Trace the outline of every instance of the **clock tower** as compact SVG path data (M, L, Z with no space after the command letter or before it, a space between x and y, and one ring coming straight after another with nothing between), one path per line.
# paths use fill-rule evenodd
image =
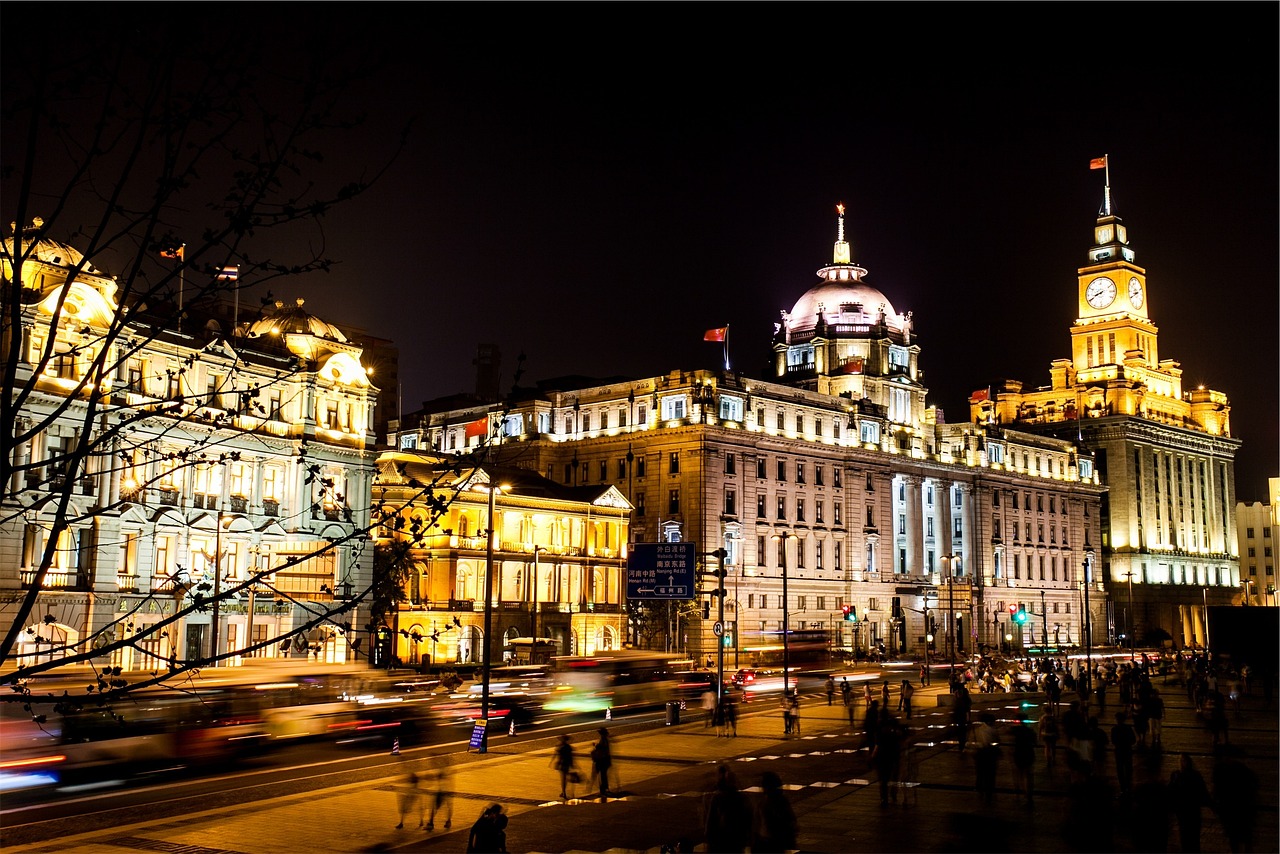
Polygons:
M1146 271L1135 263L1136 254L1130 245L1127 228L1120 218L1108 210L1099 216L1093 229L1093 243L1088 251L1089 263L1077 269L1078 289L1078 316L1071 331L1073 356L1072 367L1079 378L1086 381L1122 373L1125 366L1147 370L1158 366L1157 330L1150 320L1148 309ZM1171 387L1167 390L1176 396L1181 392Z

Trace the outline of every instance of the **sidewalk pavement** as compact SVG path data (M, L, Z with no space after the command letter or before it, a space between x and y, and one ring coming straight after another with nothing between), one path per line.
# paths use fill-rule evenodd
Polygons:
M566 803L559 800L559 776L550 766L554 737L521 743L493 738L488 753L449 754L453 826L445 831L441 813L431 834L419 828L412 814L405 829L395 829L404 773L444 764L414 751L388 758L385 778L114 828L5 850L46 854L119 854L126 851L164 851L197 854L350 854L379 851L414 852L464 852L469 829L486 805L500 802L510 818L506 842L511 852L659 852L661 845L684 837L697 838L702 797L713 781L716 763L730 763L742 781L757 779L761 761L785 767L788 793L799 820L801 851L1006 851L1055 852L1074 849L1062 836L1063 822L1079 804L1067 796L1069 779L1060 756L1055 772L1045 771L1043 755L1037 757L1035 809L1025 808L1012 793L1010 761L1002 761L996 804L983 808L975 796L972 756L929 734L942 732L950 710L938 707L939 687L917 690L914 724L924 741L911 752L901 806L881 808L875 776L839 698L831 707L819 693L805 698L802 736L784 738L777 699L761 698L742 707L737 737L720 737L704 725L701 710L685 710L678 725L643 729L612 724L613 753L621 775L620 796L605 803L583 799L582 784ZM1232 718L1231 742L1260 780L1255 853L1277 852L1277 710L1252 708ZM1213 783L1209 740L1182 690L1171 685L1161 690L1168 707L1162 780L1176 767L1179 751L1190 751L1207 782ZM1003 719L1028 712L1038 716L1039 694L974 694L974 712L990 707ZM1202 843L1204 852L1229 851L1221 825L1207 809ZM590 763L586 756L596 733L576 733L575 748L585 779ZM1126 832L1116 831L1113 846L1093 850L1133 851ZM1136 760L1135 782L1142 780L1147 766ZM1168 850L1180 850L1175 824ZM1080 821L1100 822L1101 816L1085 815ZM863 707L857 703L856 720L860 727Z

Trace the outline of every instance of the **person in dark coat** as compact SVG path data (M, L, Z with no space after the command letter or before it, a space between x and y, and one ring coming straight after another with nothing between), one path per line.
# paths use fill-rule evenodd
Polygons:
M871 758L878 775L881 805L886 806L890 801L896 802L898 798L898 780L900 775L903 735L897 720L885 710L878 721L876 736Z
M1037 740L1036 732L1022 719L1018 719L1011 728L1013 747L1013 763L1015 771L1016 790L1021 793L1025 793L1026 803L1030 805L1033 801L1034 779L1034 768L1036 756Z
M751 839L752 813L751 805L744 794L739 790L733 772L725 765L720 765L717 770L717 783L706 803L704 825L706 845L706 851L727 854L740 854L745 851Z
M1202 808L1211 804L1208 788L1203 777L1195 767L1190 754L1183 752L1180 757L1179 767L1171 776L1167 788L1171 806L1179 829L1180 849L1184 852L1197 852L1201 851Z
M762 795L757 807L756 819L750 849L752 853L780 854L797 848L798 825L794 811L783 790L780 777L774 772L768 770L761 777Z
M493 804L484 810L472 827L470 831L466 850L467 854L500 854L507 851L505 829L509 820L500 804Z
M599 790L601 802L606 800L609 795L609 776L612 763L610 739L608 729L602 727L598 731L600 737L591 750L590 756L592 764L592 777L594 782L597 777L599 778Z
M966 746L969 735L970 719L970 714L972 706L972 699L963 683L955 682L952 688L953 702L952 719L958 743L959 750L963 752Z

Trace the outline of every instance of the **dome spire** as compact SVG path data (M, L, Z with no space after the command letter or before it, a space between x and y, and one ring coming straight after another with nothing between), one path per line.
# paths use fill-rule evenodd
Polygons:
M838 203L836 207L838 215L837 222L837 239L834 246L833 259L833 264L849 264L851 256L849 244L845 241L844 232L844 215L845 207L842 203Z

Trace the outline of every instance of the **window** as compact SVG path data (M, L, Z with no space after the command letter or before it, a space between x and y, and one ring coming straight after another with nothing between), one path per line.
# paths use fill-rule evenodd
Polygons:
M824 467L820 464L815 464L814 468L815 482L816 486L824 486Z
M843 570L842 559L842 544L838 539L834 544L833 559L834 557L834 569L838 571Z
M806 522L805 513L805 499L801 497L796 497L796 522Z
M722 420L739 421L743 420L744 405L742 398L726 395L721 395L719 403L719 416Z
M841 514L841 505L838 501L833 503L833 524L839 527L842 523Z
M758 562L762 563L766 554L766 541L764 536L757 536L757 548L756 553Z
M958 538L962 536L962 520L959 518L954 518L954 525L953 536Z
M725 474L736 474L736 455L731 453L726 453L724 458L725 460Z
M754 609L755 605L754 601L755 599L755 594L748 594L748 598L747 605L749 609Z
M776 519L782 520L786 519L785 504L785 496L777 496L777 512Z
M567 415L564 420L563 432L567 434L572 434L574 431L574 420L572 415Z
M1001 492L998 488L992 491L992 507L1000 507L1000 496Z
M987 447L988 461L993 464L1003 464L1005 456L1004 451L1004 447L1002 444L988 442Z
M679 452L669 452L669 474L678 474L680 470L679 457Z
M1037 512L1044 512L1044 502L1043 495L1037 494L1036 499L1036 508Z
M762 519L766 518L766 495L762 493L757 495L757 518Z
M635 463L635 472L636 476L641 478L645 477L646 471L646 460L643 455L636 458Z
M833 467L833 487L838 488L842 488L842 471L838 465Z
M400 436L400 441L399 445L401 449L416 449L417 445L417 436L414 434L404 434Z
M767 594L760 594L760 609L765 611L768 607L768 603L767 605L768 598Z
M796 484L803 484L806 482L805 467L804 463L801 461L796 462Z
M859 435L861 443L868 444L879 444L880 438L880 427L877 422L869 421L861 421Z
M823 570L823 547L824 543L819 539L815 544L815 566L817 570Z
M764 479L767 477L766 468L766 460L762 457L756 457L756 475L758 479Z
M599 479L602 483L608 481L607 466L607 460L599 460Z
M804 416L801 414L797 414L795 418L795 431L798 433L804 433Z
M626 458L621 458L617 460L617 478L620 480L625 478L627 474Z
M680 513L680 493L679 489L673 489L669 491L668 509L668 513L672 514L676 514Z
M821 417L815 416L814 423L814 433L816 437L822 437L823 434L822 421Z
M1246 527L1246 537L1250 539L1255 538L1255 531L1253 527Z
M639 404L637 408L637 424L642 426L647 424L647 404Z
M934 530L934 518L930 516L926 518L926 537L931 538L935 537Z
M905 514L899 514L898 521L898 534L902 535L906 535L906 524L905 522L906 518Z
M736 491L732 489L728 489L725 493L724 512L728 515L737 515L736 504Z
M502 422L501 430L502 436L512 437L521 435L523 428L522 416L519 414L512 414L505 417Z
M1052 514L1056 513L1056 500L1055 496L1049 496L1049 513Z
M866 482L865 489L868 492L874 492L874 483L873 476L869 473L865 477Z
M756 423L758 427L763 428L765 424L765 409L762 407L758 407L756 411Z
M1037 527L1037 542L1043 544L1044 542L1044 525L1038 522Z
M660 400L661 416L662 420L670 420L685 418L685 397L682 395L669 395L664 397Z
M640 492L635 494L634 498L637 516L643 517L646 513L646 496L644 492Z
M898 567L897 571L901 574L905 574L907 572L906 553L906 548L898 548Z
M824 524L824 504L820 499L815 502L815 522L818 524Z
M786 465L784 460L778 459L776 462L776 477L779 482L786 482Z
M796 548L796 558L797 568L803 569L806 565L805 557L806 553L806 542L803 538L798 538Z
M779 410L776 414L776 426L778 430L785 430L785 417L783 411Z
M803 595L797 595L796 600L798 609L802 610L806 609L807 603L807 596Z

